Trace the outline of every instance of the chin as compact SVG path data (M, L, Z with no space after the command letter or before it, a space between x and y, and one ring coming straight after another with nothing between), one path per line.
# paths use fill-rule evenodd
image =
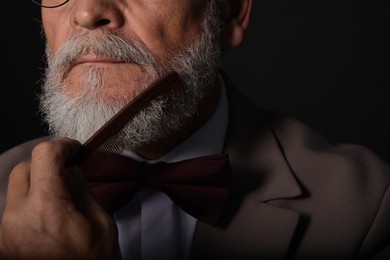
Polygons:
M110 75L110 78L105 76L110 74L102 69L95 69L93 70L88 70L80 77L75 80L71 79L78 75L69 75L69 76L62 86L64 94L72 98L87 96L94 96L96 100L106 105L125 104L130 102L146 89L151 83L145 80L133 79L128 78L124 79L118 75Z

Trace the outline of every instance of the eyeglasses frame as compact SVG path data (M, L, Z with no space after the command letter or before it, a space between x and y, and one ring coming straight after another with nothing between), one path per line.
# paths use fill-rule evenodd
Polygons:
M53 6L51 6L43 5L39 3L34 0L32 0L30 1L37 5L44 8L56 8L66 4L68 2L70 1L68 0L64 0L64 2L60 4Z

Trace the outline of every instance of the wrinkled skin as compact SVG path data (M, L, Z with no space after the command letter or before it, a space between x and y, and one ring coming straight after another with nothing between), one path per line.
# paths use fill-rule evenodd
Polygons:
M31 163L26 162L18 164L13 170L9 178L7 200L0 231L1 259L58 259L63 258L74 259L89 258L120 259L120 253L117 238L117 230L114 222L100 206L95 202L90 193L79 168L75 166L65 167L66 163L71 159L78 150L81 144L76 141L63 138L38 144L33 150Z

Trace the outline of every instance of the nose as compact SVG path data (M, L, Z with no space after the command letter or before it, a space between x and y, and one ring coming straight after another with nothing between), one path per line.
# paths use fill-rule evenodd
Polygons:
M112 30L118 28L122 26L124 22L124 18L123 13L117 3L122 1L108 0L75 0L72 9L72 14L70 17L72 26L79 27L91 30L101 28Z

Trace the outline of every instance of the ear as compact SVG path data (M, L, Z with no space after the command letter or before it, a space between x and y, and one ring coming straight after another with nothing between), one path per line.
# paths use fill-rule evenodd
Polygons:
M227 49L228 48L234 48L240 45L244 38L245 32L249 24L251 16L252 10L252 0L226 0L225 12L224 19L225 24L225 28L223 36L223 48Z

